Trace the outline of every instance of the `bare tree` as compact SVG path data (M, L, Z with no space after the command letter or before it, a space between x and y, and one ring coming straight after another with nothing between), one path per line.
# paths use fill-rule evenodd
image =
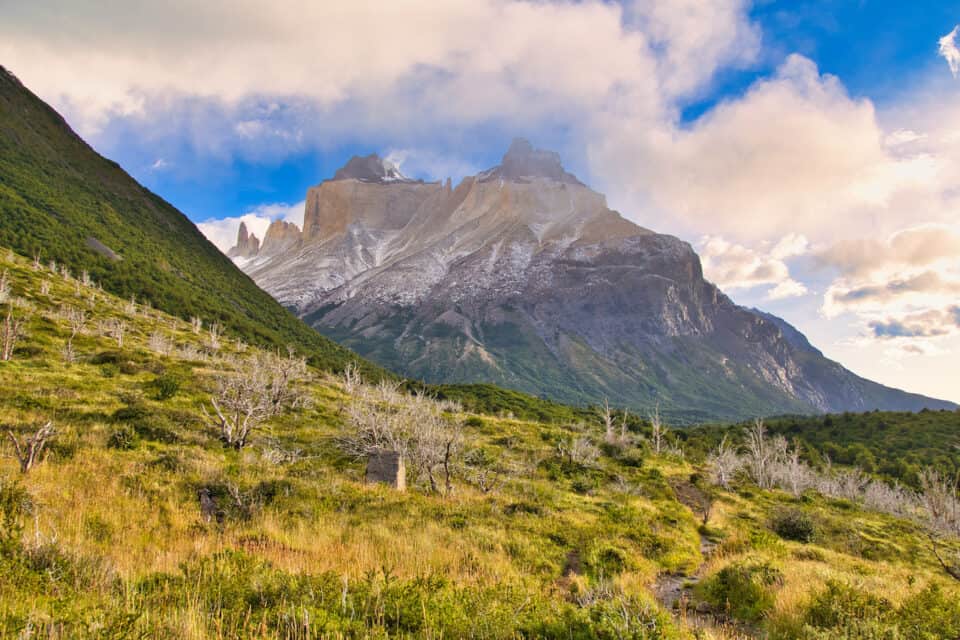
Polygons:
M84 328L89 321L90 317L88 313L84 310L73 307L69 307L62 312L64 317L67 321L71 331L64 349L64 359L68 362L74 362L76 358L73 342L75 338Z
M945 572L955 580L960 581L960 551L941 548L942 538L960 538L960 478L951 478L933 469L928 469L921 472L920 479L922 491L921 498L931 550Z
M599 450L587 436L581 436L572 439L567 443L560 443L557 448L558 454L572 463L584 467L595 467L600 455Z
M137 313L137 304L135 295L131 295L131 297L124 307L125 313L130 316L135 316Z
M777 437L772 442L772 454L769 466L769 476L772 483L786 489L795 497L799 495L813 484L812 471L800 458L800 442L794 441L792 450L782 437Z
M0 361L8 361L12 359L15 346L19 339L23 337L24 333L24 324L25 322L23 318L16 318L13 314L13 305L9 304L6 317L0 327Z
M604 403L601 415L604 424L605 438L607 442L612 442L616 439L615 432L615 416L613 411L610 406L608 398L604 398Z
M301 359L291 364L278 356L258 355L242 361L235 372L222 374L217 377L217 387L210 401L216 415L211 417L204 406L204 412L207 418L218 431L222 442L238 450L246 445L252 432L268 419L279 414L298 400L291 389L305 365Z
M350 394L354 393L358 385L362 384L362 376L356 363L357 362L350 362L344 367L343 378L344 390Z
M203 327L203 322L202 318L195 316L191 317L191 327L194 334L198 334L202 331Z
M0 304L5 304L9 302L11 298L11 286L7 270L4 270L2 274L0 274Z
M664 437L668 431L668 427L663 423L659 410L659 402L655 408L654 412L650 415L650 419L652 431L652 439L654 446L655 453L660 454L662 450Z
M42 295L49 295L51 284L48 279L44 279L41 283L40 290Z
M32 266L34 271L39 271L41 268L41 261L40 254L38 253L34 255Z
M148 345L151 350L161 355L168 355L172 352L173 346L173 341L168 335L158 328L150 336L148 340Z
M340 440L340 447L349 454L362 459L384 450L401 455L417 477L428 484L431 491L439 492L441 479L444 493L448 494L452 491L455 468L462 451L463 442L462 427L458 421L448 418L445 414L458 408L450 403L437 401L421 392L412 395L401 392L398 383L383 381L377 385L357 384L351 401L346 408L347 419L352 431Z
M266 368L269 384L270 403L274 414L278 414L288 408L295 408L303 405L304 397L300 393L295 383L306 377L307 373L306 359L294 355L293 349L288 348L288 357L283 357L276 353L266 353L257 358L261 367Z
M119 348L123 348L124 339L127 326L124 320L118 319L114 319L108 327L109 335L116 341Z
M728 438L725 434L716 449L707 456L707 465L710 472L712 482L728 490L734 475L743 467L743 460L734 447L729 444Z
M487 494L495 491L504 483L504 473L500 466L482 449L475 449L465 454L464 461L468 481L479 489L482 493Z
M949 535L960 537L960 500L958 480L933 469L926 469L921 472L919 479L921 487L921 503L931 528Z
M221 342L220 340L223 333L223 327L219 322L215 322L209 326L208 330L209 342L209 346L211 350L216 351L221 348Z
M56 435L51 421L47 421L32 436L28 436L21 442L9 428L7 434L14 447L15 454L19 462L21 472L25 474L38 462L48 441Z
M746 432L748 453L747 462L747 467L753 480L760 488L767 489L771 487L771 481L769 467L773 455L773 451L766 434L766 428L762 418L757 418L751 427L747 428Z

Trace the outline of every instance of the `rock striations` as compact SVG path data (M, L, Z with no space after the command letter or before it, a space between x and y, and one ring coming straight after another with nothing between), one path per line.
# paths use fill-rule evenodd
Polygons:
M610 402L643 411L656 403L687 419L738 418L770 413L952 407L947 403L903 392L862 379L825 357L782 320L737 305L703 277L699 257L687 242L639 227L608 208L605 199L563 169L559 156L517 139L497 166L458 184L412 181L379 157L354 158L330 180L308 190L302 233L287 223L273 223L261 249L242 264L256 282L324 334L395 370L433 382L490 382L572 403Z

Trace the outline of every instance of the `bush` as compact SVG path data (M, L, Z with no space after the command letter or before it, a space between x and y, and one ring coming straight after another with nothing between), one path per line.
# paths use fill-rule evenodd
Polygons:
M805 543L809 543L813 540L816 530L816 526L811 516L799 509L789 509L775 513L771 519L770 528L779 536L784 539Z
M33 503L27 491L17 482L0 479L0 556L8 556L20 549L23 527L22 518L32 512Z
M152 382L151 385L154 390L154 396L157 401L164 401L173 398L180 389L180 380L175 376L168 374L158 375Z
M775 589L783 585L783 573L766 562L751 562L728 565L702 583L701 592L705 600L715 607L726 611L735 618L750 622L758 621L771 611L775 603Z
M587 563L593 574L598 577L612 578L622 573L632 566L629 556L624 550L607 543L598 543L587 553Z
M139 439L134 429L130 425L122 424L113 429L107 441L107 446L112 449L123 450L132 450L137 446Z
M132 426L137 435L141 438L151 441L172 444L179 442L180 438L178 434L170 428L169 421L162 416L152 415L148 415L132 422Z
M804 616L804 622L818 628L847 628L853 621L862 620L886 621L893 612L892 605L886 599L878 597L852 585L832 580L827 583L827 588L815 597L809 606Z
M953 594L945 594L939 586L934 584L927 587L904 601L898 612L898 619L902 629L911 631L919 638L960 638L960 600Z

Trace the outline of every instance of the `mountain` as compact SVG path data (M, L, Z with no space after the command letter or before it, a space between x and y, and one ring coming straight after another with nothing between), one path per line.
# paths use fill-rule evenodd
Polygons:
M185 319L195 315L209 322L220 321L232 335L260 344L284 348L291 343L322 367L340 368L358 356L314 332L265 293L199 232L195 225L171 205L139 184L115 163L99 155L71 130L62 117L26 88L8 71L0 66L0 244L28 256L40 256L45 264L53 259L77 274L85 270L110 292L144 301ZM247 236L245 226L241 231L242 244L236 255L256 256L261 249L256 236ZM370 373L382 374L381 368L363 363Z
M245 222L241 222L239 228L238 233L237 244L227 253L228 257L235 258L250 258L256 256L260 249L260 242L256 235L248 233Z
M557 155L517 139L498 165L458 184L412 181L377 156L354 158L332 178L308 190L302 234L284 228L285 250L268 238L260 252L242 265L258 284L324 334L391 369L431 382L488 382L557 400L585 404L604 400L645 411L657 403L683 420L739 418L758 414L954 407L948 403L888 388L859 377L824 356L783 320L739 306L703 277L700 259L687 242L640 227L608 208L604 197L566 171Z

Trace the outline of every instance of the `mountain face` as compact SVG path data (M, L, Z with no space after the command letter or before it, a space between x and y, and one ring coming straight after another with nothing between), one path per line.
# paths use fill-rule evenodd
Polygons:
M266 294L200 233L194 224L175 208L137 183L116 164L100 156L77 136L57 113L27 89L8 71L0 66L0 245L28 256L39 255L43 261L54 260L76 274L85 270L110 292L150 303L155 307L184 318L196 315L208 322L219 321L231 334L255 343L283 348L292 343L316 365L338 369L359 356L317 334ZM235 256L258 257L265 248L242 227ZM287 249L289 230L272 228L264 245ZM361 362L375 376L384 373L378 367Z
M462 181L458 186L409 180L377 156L352 159L334 178L308 190L302 234L283 229L284 249L267 238L261 251L243 266L259 285L321 332L384 365L431 382L490 382L568 402L589 403L603 400L645 411L655 403L688 419L739 418L759 414L884 409L948 408L954 405L885 387L861 378L821 355L797 330L778 318L739 306L703 277L700 259L688 243L635 225L608 208L604 198L564 170L557 154L536 149L520 139L513 143L498 166Z

